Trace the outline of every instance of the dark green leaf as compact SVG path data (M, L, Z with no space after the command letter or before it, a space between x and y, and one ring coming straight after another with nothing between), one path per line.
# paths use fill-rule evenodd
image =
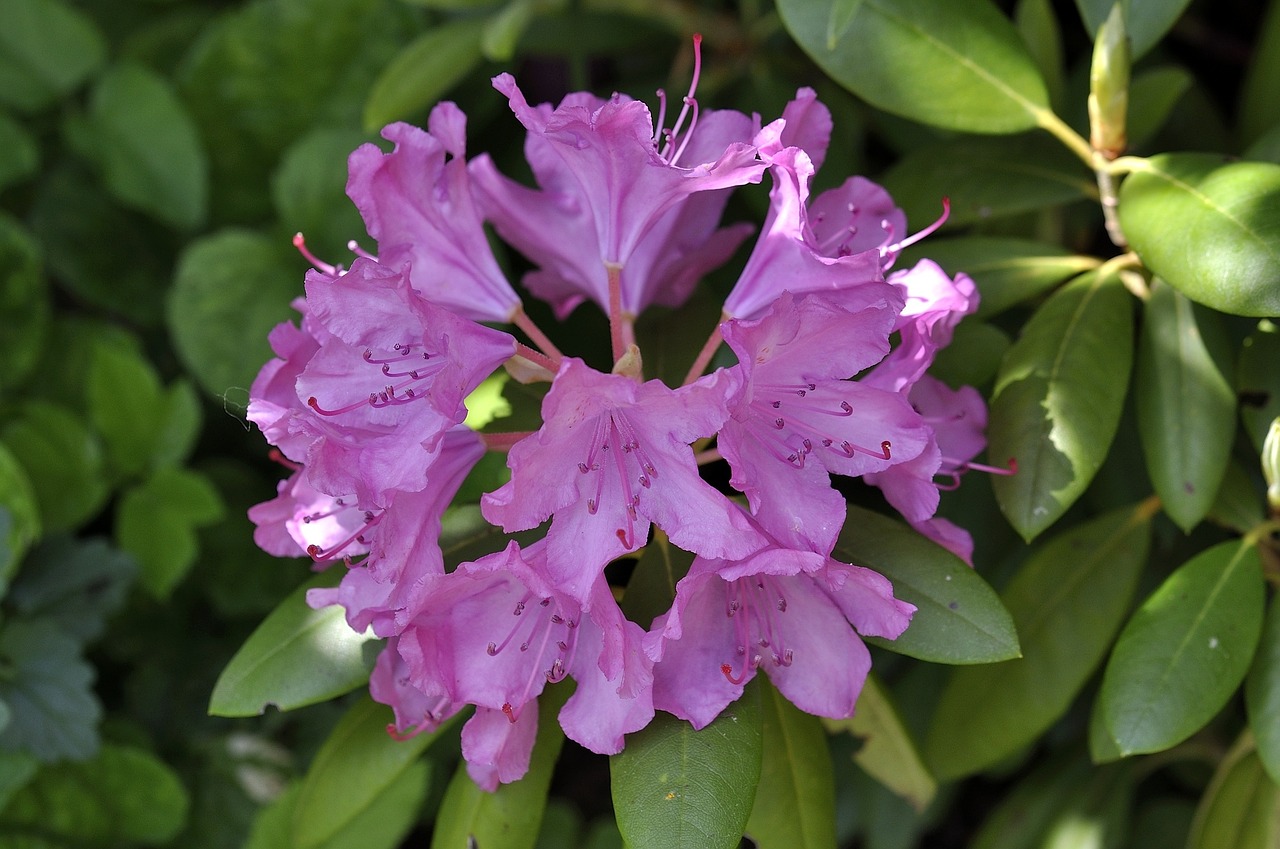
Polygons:
M19 415L6 426L0 436L25 471L34 491L44 532L71 530L94 516L104 505L109 494L104 479L102 448L96 437L79 417L63 407L40 401L30 401L22 407Z
M537 0L510 0L505 7L489 18L484 28L481 39L481 52L487 60L499 62L510 62L514 55L518 42L534 16L538 4Z
M0 507L6 518L2 541L3 549L0 553L0 588L6 585L29 548L41 535L40 516L35 494L25 471L5 445L0 442ZM4 590L0 589L0 598Z
M151 451L150 460L153 468L159 469L180 464L189 456L199 435L203 416L198 396L190 383L184 380L178 380L173 383L158 404L154 412L159 426Z
M1145 306L1143 329L1139 340L1136 382L1136 413L1148 470L1166 512L1186 532L1200 522L1212 505L1226 470L1235 429L1235 396L1231 386L1220 371L1214 356L1221 360L1227 341L1215 313L1196 309L1186 297L1156 279Z
M28 377L36 365L49 328L51 308L41 260L40 246L20 224L6 214L0 213L0 313L7 318L0 325L0 350L5 351L5 368L0 371L0 390L5 390L18 385Z
M1001 596L1015 620L1023 655L1019 660L955 670L941 696L926 743L926 757L940 778L958 777L988 768L1033 742L1064 713L1104 657L1128 609L1147 556L1154 503L1112 512L1056 537L1033 554Z
M428 746L452 725L448 722L439 729L419 734L407 740L397 740L387 732L393 716L387 706L362 698L341 719L315 757L294 802L291 830L295 849L313 849L324 846L379 806L380 798L393 789Z
M360 237L365 228L359 212L346 195L347 163L350 153L371 138L366 134L354 129L322 127L303 136L287 149L271 181L271 193L277 216L289 230L304 233L309 249L318 256L335 263L347 263L349 240Z
M1064 61L1061 29L1055 16L1050 0L1019 0L1014 11L1014 23L1027 49L1044 79L1051 103L1060 103L1064 71Z
M950 344L939 351L930 369L930 374L953 387L965 385L982 386L993 380L1003 356L1011 344L1009 337L994 325L975 320L966 320L956 327Z
M1172 27L1190 0L1075 0L1091 37L1095 35L1115 4L1119 3L1124 14L1127 32L1132 44L1132 53L1135 60L1144 54L1159 41Z
M858 699L855 715L849 719L824 721L829 730L845 730L862 740L862 745L853 754L853 760L869 775L907 801L918 811L923 812L932 801L937 790L937 782L923 762L917 745L885 688L873 674L868 676Z
M1264 591L1258 552L1251 544L1229 540L1205 551L1178 568L1136 612L1125 627L1108 662L1100 695L1106 727L1122 755L1160 751L1180 742L1199 729L1219 711L1241 683L1253 657L1262 624Z
M1280 415L1280 370L1274 366L1280 359L1280 327L1267 318L1258 323L1257 329L1244 341L1237 364L1236 388L1240 403L1241 418L1256 450L1261 452L1264 439L1273 420Z
M1280 790L1269 777L1253 747L1253 742L1247 731L1221 762L1197 809L1187 844L1188 849L1219 849L1224 846L1236 849L1272 849L1280 839Z
M89 104L88 129L95 138L94 153L103 172L106 185L120 201L178 228L189 231L203 222L206 213L208 189L208 165L196 127L185 108L164 78L138 65L119 65L102 76L95 87Z
M168 329L187 368L210 394L222 397L232 388L247 401L247 391L257 371L273 356L266 337L275 324L297 318L289 307L290 300L302 294L303 267L289 262L288 246L279 245L266 237L250 231L226 230L191 243L181 256L167 307Z
M165 844L180 832L187 816L190 799L176 774L156 756L143 749L105 744L95 759L79 763L63 763L44 768L16 795L0 815L0 833L9 828L33 829L49 837L54 846L101 845L135 845L155 846Z
M39 164L39 151L33 138L22 126L4 114L0 112L0 190L25 179L36 172Z
M920 256L928 256L952 275L963 273L971 277L978 286L981 298L976 315L980 317L993 316L1012 306L1032 299L1073 277L1097 267L1099 262L1096 258L1073 254L1055 245L1022 239L978 236L963 236L954 238L926 241L918 251Z
M306 604L306 593L310 588L336 585L344 570L333 569L307 582L285 599L258 627L223 670L212 693L208 712L218 716L249 716L261 714L269 704L285 711L327 700L350 691L368 681L374 653L365 647L374 637L356 633L347 625L342 607L335 605L316 610Z
M1223 157L1210 154L1164 154L1140 161L1121 185L1119 200L1120 223L1130 243L1148 268L1192 299L1222 311L1241 315L1268 316L1280 313L1280 165L1254 162L1224 163Z
M944 196L952 201L948 226L976 223L1059 205L1087 198L1097 193L1094 181L1065 148L1044 134L1031 134L1000 138L960 137L915 150L903 157L884 175L882 182L916 227L941 215ZM927 242L921 252L931 256Z
M1275 783L1280 785L1280 604L1273 598L1269 606L1257 653L1247 678L1245 694L1250 726L1256 739L1258 754L1267 772Z
M840 39L845 35L852 23L862 0L831 0L826 39L825 43L827 51L834 51Z
M129 347L95 346L86 384L86 390L90 420L104 442L109 463L120 472L130 476L140 476L146 469L163 420L160 414L162 391L159 377L146 359Z
M97 639L102 633L107 617L122 605L138 568L132 558L101 540L93 539L82 541L63 536L57 536L45 541L32 554L31 567L23 570L13 585L7 600L18 613L56 623L63 633L85 642Z
M963 3L940 3L927 0L864 0L834 46L828 43L833 0L783 0L778 6L785 25L802 48L832 77L876 107L928 124L965 132L1004 133L1033 128L1048 105L1045 85L1012 24L988 0L973 0Z
M23 753L0 752L0 813L4 810L13 794L27 784L35 775L39 767L38 761L29 754Z
M645 548L628 583L621 607L628 618L647 627L658 616L666 612L674 601L677 583L686 575L693 560L693 554L672 546L664 533L659 529L654 532L653 539Z
M1270 128L1280 123L1280 95L1273 83L1280 75L1280 6L1272 3L1256 39L1251 62L1244 84L1238 109L1241 139L1247 143L1253 142Z
M745 829L758 849L824 849L835 846L835 792L831 759L821 719L796 709L767 679L760 680L763 745L761 771L754 804Z
M1055 293L1026 323L1018 340L1007 353L997 379L990 411L988 455L997 463L1016 458L1018 473L992 480L1001 511L1028 542L1058 519L1085 489L1101 465L1118 427L1132 359L1132 321L1128 294L1116 277L1090 273Z
M1130 88L1127 127L1129 146L1137 147L1158 131L1169 118L1174 108L1191 86L1193 79L1189 72L1179 67L1169 66L1155 68L1135 75Z
M19 109L30 111L43 108L72 91L102 63L106 53L106 43L92 21L81 12L61 0L5 0L5 24L0 29L0 102Z
M1264 520L1263 509L1265 502L1261 497L1260 491L1238 460L1232 458L1228 465L1218 492L1207 516L1211 520L1243 535L1251 531Z
M119 546L136 557L141 568L140 582L156 599L165 599L194 563L198 553L197 528L213 524L223 516L224 508L217 492L203 476L185 469L168 468L157 471L143 483L125 493L117 509L115 531Z
M479 63L481 56L481 39L486 20L479 18L456 20L433 28L408 44L380 74L370 93L364 108L363 124L371 132L392 121L411 118L436 102Z
M497 849L532 849L538 837L553 771L565 738L558 720L558 714L572 691L572 687L562 684L544 690L538 701L538 729L528 773L518 781L500 786L492 794L478 787L467 773L465 764L460 764L449 785L439 811L431 843L432 849L475 846Z
M742 697L724 710L716 720L696 733L689 723L660 712L646 728L628 737L625 750L610 759L613 801L619 828L628 846L673 849L736 849L744 832L761 775L762 725L759 686L748 685Z
M63 632L55 620L31 619L9 619L0 632L0 700L8 705L11 720L0 734L0 750L28 753L45 763L67 758L81 760L94 756L99 744L97 725L102 709L92 691L93 669L82 659L79 640Z
M895 596L917 606L909 629L894 641L867 637L867 641L906 655L933 662L955 664L987 663L1019 657L1019 645L1012 619L990 586L959 558L899 522L852 505L833 555L838 559L881 572L892 581Z

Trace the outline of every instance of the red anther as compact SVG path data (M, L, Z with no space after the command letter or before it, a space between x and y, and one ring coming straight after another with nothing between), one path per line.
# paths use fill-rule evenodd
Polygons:
M299 471L302 467L302 465L294 462L285 457L280 450L276 448L272 448L268 454L268 459L279 464L292 471Z
M501 709L504 714L506 715L510 722L514 724L517 720L512 705L509 703L504 703Z
M883 459L887 460L891 459L891 445L890 441L886 440L881 443L883 455Z

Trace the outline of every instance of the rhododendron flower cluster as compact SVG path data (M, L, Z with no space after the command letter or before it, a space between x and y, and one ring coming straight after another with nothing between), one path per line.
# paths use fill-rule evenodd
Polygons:
M373 697L393 707L397 735L426 731L470 705L461 745L473 779L488 790L527 771L543 689L571 677L577 688L558 716L565 735L597 753L615 753L661 709L704 727L761 671L800 709L830 718L851 716L871 661L859 635L896 638L915 612L881 575L832 556L847 510L832 475L873 483L915 528L967 559L972 548L965 531L936 517L939 487L951 486L984 446L985 407L973 389L955 390L926 374L935 354L978 301L973 282L926 261L904 271L892 268L908 237L905 217L883 189L859 177L812 199L809 188L829 143L831 116L810 90L801 90L776 121L730 111L700 110L692 87L669 124L664 95L656 116L639 100L571 93L558 106L529 104L509 74L493 80L527 133L525 149L536 187L505 177L486 154L467 159L464 112L449 102L434 108L426 130L395 123L382 132L393 148L365 145L351 154L348 190L377 246L342 268L311 259L298 323L278 326L270 340L276 355L253 384L248 414L293 470L274 499L251 510L262 548L346 570L338 586L310 591L312 606L343 605L350 627L386 639L370 682ZM682 386L646 378L634 320L651 305L679 306L752 235L750 223L721 224L730 191L768 179L771 205L722 314ZM475 562L446 564L439 543L443 513L485 451L505 451L510 479L480 499L482 517L505 533L534 532ZM669 610L652 621L630 622L605 576L606 566L649 545L655 528L694 557ZM549 381L536 432L477 432L465 426L467 397L503 367L519 381ZM547 300L557 316L597 307L609 320L612 362L589 362L557 347L523 310L526 296ZM486 225L528 260L533 269L514 285L493 254ZM719 489L703 477L704 466L724 463L730 486Z

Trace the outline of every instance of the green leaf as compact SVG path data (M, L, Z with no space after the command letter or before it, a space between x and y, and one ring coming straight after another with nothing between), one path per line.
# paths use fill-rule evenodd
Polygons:
M94 348L86 385L90 420L105 443L108 459L117 470L129 476L141 475L146 469L163 420L160 415L162 389L159 377L148 361L130 348L99 345Z
M88 129L95 137L94 151L108 188L122 202L182 230L192 230L202 223L206 215L208 188L208 166L197 129L185 107L164 78L141 66L122 64L108 71L98 80L89 102Z
M419 761L409 765L374 801L343 828L314 849L393 849L401 844L418 819L423 799L429 789L432 776L431 763ZM261 812L255 821L244 849L277 849L294 846L293 823L301 785L295 784Z
M366 230L357 209L345 193L348 155L360 145L371 140L369 135L351 128L321 127L301 137L285 151L279 166L271 179L271 195L277 216L290 230L304 233L308 248L317 256L338 262L349 256L348 241Z
M1136 413L1147 468L1166 512L1187 533L1209 512L1225 473L1235 430L1235 396L1230 384L1218 369L1214 354L1220 358L1227 343L1215 313L1196 309L1186 297L1156 279L1145 306L1143 329L1139 340L1136 379Z
M465 18L446 23L424 33L404 47L391 63L380 74L371 91L364 108L363 125L371 132L390 122L413 117L438 100L477 66L481 58L481 39L487 22L481 18Z
M21 753L0 752L0 813L4 810L12 796L32 779L38 770L39 764L37 760L29 754Z
M941 215L943 197L949 198L952 206L947 226L971 224L1060 205L1096 195L1096 186L1065 147L1041 133L998 138L966 137L951 139L912 151L897 161L881 180L911 222L929 222ZM921 251L929 255L927 243Z
M748 685L742 697L725 709L715 721L696 732L689 723L660 712L646 728L629 736L624 751L611 757L612 795L618 825L627 846L672 849L736 849L744 832L761 775L762 741L761 699L758 685Z
M665 533L658 528L654 533L652 541L645 547L628 583L621 607L628 618L637 623L651 624L656 617L666 612L674 601L677 583L687 574L693 560L693 554L671 545Z
M191 243L181 255L167 306L168 327L181 360L208 393L222 397L232 388L247 401L247 390L259 369L273 356L266 336L276 324L296 318L289 305L293 298L302 294L302 267L294 268L284 247L253 231L225 230Z
M45 764L67 758L82 760L93 756L99 747L97 724L102 709L92 691L93 669L82 659L79 640L64 633L57 621L45 619L9 619L0 631L0 698L10 709L10 721L0 733L0 750L29 753Z
M760 777L746 831L758 849L825 849L836 845L835 822L835 790L831 759L821 719L796 709L767 679L760 679L763 745Z
M0 28L0 102L25 111L33 111L50 105L55 100L71 92L101 64L106 54L106 42L90 18L62 0L5 0L5 25Z
M1118 2L1124 14L1127 32L1131 42L1132 57L1135 61L1157 43L1173 26L1191 0L1075 0L1091 38L1096 35L1098 29L1106 19L1112 7Z
M1255 332L1245 339L1237 362L1236 389L1240 404L1241 418L1256 451L1261 452L1264 440L1272 421L1280 415L1280 369L1275 369L1275 363L1280 361L1280 328L1270 320L1265 319L1259 322Z
M1132 81L1129 94L1129 111L1127 125L1128 141L1131 148L1139 146L1158 131L1166 122L1181 99L1190 89L1194 80L1189 72L1179 67L1168 66L1156 68L1137 74Z
M960 323L955 329L950 344L938 351L929 373L934 377L953 387L965 385L976 386L985 385L994 378L1002 358L1012 342L1000 328L982 321L968 320Z
M537 0L510 0L505 7L489 18L484 27L481 39L481 51L485 59L498 62L510 62L515 54L517 44L533 18L536 10Z
M1019 0L1014 10L1014 23L1028 51L1044 79L1051 103L1060 103L1064 71L1064 64L1061 28L1055 16L1050 0Z
M1218 849L1228 847L1235 849L1270 849L1280 843L1280 790L1264 769L1250 736L1246 731L1219 765L1197 809L1187 844L1188 849Z
M4 444L0 442L0 509L7 518L2 539L3 549L0 553L0 587L6 585L15 572L27 551L41 536L40 516L34 491L24 469ZM0 589L0 598L5 593Z
M1274 85L1274 80L1280 77L1280 6L1272 2L1256 40L1251 63L1244 82L1238 107L1241 140L1246 144L1254 142L1270 128L1280 124L1280 99Z
M1262 624L1264 593L1259 554L1248 542L1227 541L1201 553L1174 571L1130 619L1116 644L1105 672L1100 696L1106 727L1122 755L1160 751L1174 745L1198 730L1218 712L1239 686L1253 657Z
M923 761L915 741L886 690L872 673L867 679L859 696L855 716L842 720L824 720L829 731L844 730L863 740L862 746L853 753L853 759L866 773L910 803L916 811L923 812L933 800L937 790L937 782Z
M1002 663L954 670L940 698L925 746L926 758L940 778L956 778L988 768L1031 744L1063 715L1103 659L1130 606L1149 548L1151 518L1157 507L1152 503L1114 511L1055 537L1032 554L1001 596L1014 618L1024 657Z
M1132 323L1129 296L1116 277L1089 273L1054 294L1025 324L1020 337L1006 355L996 382L990 409L988 455L998 463L1016 458L1018 473L991 481L1002 513L1028 542L1058 519L1084 490L1099 469L1116 432L1124 400L1132 357Z
M290 594L253 632L220 675L212 693L209 708L210 715L234 717L260 715L269 704L285 711L335 698L367 682L376 646L373 636L355 633L346 622L342 606L334 605L315 610L305 603L308 589L333 586L342 578L343 569L333 569L312 579Z
M419 734L407 740L397 740L387 732L393 715L388 707L364 697L344 715L315 756L294 802L291 829L294 849L313 849L324 846L379 806L381 798L393 789L431 743L452 726L451 720L434 730Z
M989 585L959 558L901 523L884 516L850 504L846 523L834 550L835 558L878 571L892 581L894 596L915 605L917 609L906 632L893 641L870 638L864 640L896 652L932 662L954 664L987 663L1019 657L1018 639L1011 617Z
M199 436L203 416L198 395L187 380L178 380L173 383L158 403L155 413L158 423L158 431L149 456L152 468L159 469L178 465L185 461L192 451Z
M136 557L141 568L140 583L157 599L164 600L193 565L199 552L195 529L216 523L225 514L220 495L201 474L178 468L159 469L142 484L127 491L120 501L117 509L115 530L119 546Z
M955 130L985 133L1008 133L1033 128L1048 105L1045 83L1012 24L987 0L972 0L962 3L941 3L928 0L864 0L835 44L828 44L833 3L846 0L783 0L778 5L784 24L807 54L833 78L876 107L924 123Z
M834 51L839 41L849 29L863 0L831 0L825 45L828 52Z
M32 554L33 568L24 569L14 583L6 600L23 617L37 617L56 624L61 632L83 642L95 641L103 632L107 618L121 606L137 572L137 565L131 557L99 539L77 540L61 535L43 542Z
M0 323L0 350L5 351L5 368L0 371L0 392L19 385L30 375L36 366L49 329L51 309L48 287L43 274L40 245L17 221L6 214L0 212L0 311L7 319Z
M79 417L61 406L41 401L30 401L21 407L18 416L9 422L0 436L24 470L33 488L43 528L46 533L74 529L98 513L105 504L109 494L104 478L102 448L96 437Z
M0 191L36 173L39 165L39 150L33 137L19 123L0 112Z
M1280 785L1280 604L1273 599L1269 605L1257 653L1247 677L1245 692L1249 723L1257 742L1258 755L1273 782Z
M1264 501L1249 474L1237 459L1230 459L1218 492L1207 516L1211 520L1244 536L1264 520Z
M0 833L8 829L30 829L47 836L54 845L134 845L156 846L166 844L180 832L188 815L189 797L173 769L144 749L105 744L95 759L78 763L62 763L43 768L30 783L17 793L0 815Z
M1134 171L1121 183L1118 212L1123 231L1145 266L1193 300L1225 312L1242 315L1265 316L1280 314L1280 165L1255 162L1224 163L1223 157L1211 154L1164 154L1136 162Z
M982 318L993 316L1013 306L1035 298L1065 281L1099 266L1099 260L1093 257L1073 254L1056 245L1023 239L979 236L962 236L953 238L929 240L919 252L921 259L926 255L952 275L963 273L971 277L978 286L981 297L976 316Z
M431 844L433 849L476 846L497 849L532 849L537 840L547 802L548 791L553 771L564 741L564 735L558 720L558 714L574 689L570 685L563 684L546 688L538 699L538 729L528 771L519 781L501 785L491 794L473 783L467 772L465 763L460 763L447 789L439 810Z

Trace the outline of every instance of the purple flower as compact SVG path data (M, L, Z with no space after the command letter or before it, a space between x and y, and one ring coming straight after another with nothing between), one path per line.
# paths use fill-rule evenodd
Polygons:
M427 694L416 687L410 677L408 667L398 649L399 637L393 635L386 642L376 661L370 679L370 694L375 701L391 706L396 721L387 731L402 739L433 730L442 722L457 712L463 706L452 702L442 694Z
M426 486L426 470L444 432L465 418L464 398L515 351L515 342L509 335L471 322L427 301L410 287L404 275L368 259L357 258L346 275L333 281L308 278L307 301L309 312L328 334L296 380L297 395L313 410L303 425L311 441L305 462L313 485L324 493L354 493L362 506L385 504L392 490L414 491Z
M532 290L551 301L562 316L587 297L609 312L608 267L621 271L621 310L635 317L651 300L677 304L687 293L690 278L726 258L744 235L742 229L714 230L724 204L723 194L682 209L695 195L759 181L765 165L756 158L752 120L736 112L714 112L698 118L696 103L686 97L695 117L686 131L678 119L675 134L664 142L660 115L657 130L647 105L617 94L605 101L585 92L567 95L558 107L529 105L510 74L494 77L494 87L507 96L514 114L529 131L525 152L542 190L529 189L502 176L483 154L470 164L487 213L499 233L541 268L526 280ZM682 244L664 244L662 236L678 230L706 234L705 245L691 238ZM652 229L655 237L644 250L640 246ZM628 269L638 251L637 268Z
M433 580L423 608L400 636L399 649L408 666L409 678L422 692L446 695L450 701L476 704L477 712L463 733L464 753L475 781L490 790L525 773L536 728L536 699L546 685L572 676L578 687L558 716L567 736L597 753L614 754L623 748L623 735L645 726L652 717L651 665L642 649L643 629L624 618L601 575L592 584L587 605L563 591L546 573L546 544L540 541L522 550L514 541L502 552L460 566L455 571Z
M560 587L583 602L604 564L645 544L651 520L661 526L677 546L709 556L741 557L762 542L731 502L701 479L689 443L714 434L726 418L725 397L733 378L723 371L675 391L656 380L640 384L625 376L595 372L577 359L566 357L543 403L541 429L512 447L507 460L513 476L507 484L482 498L483 516L509 532L531 528L555 514L548 536L548 572Z
M838 562L810 550L793 549L777 542L740 560L696 558L687 576L679 582L672 610L655 619L645 645L654 662L653 706L691 722L695 729L703 728L742 693L744 685L761 669L791 702L808 713L835 718L851 716L870 665L870 656L857 633L895 638L907 628L915 607L893 597L889 580L870 570Z
M312 438L298 427L298 419L307 417L310 411L298 397L295 384L306 365L319 349L322 340L327 340L330 335L309 313L305 299L298 298L291 304L302 316L300 327L286 321L278 325L269 333L269 341L276 356L263 366L250 388L250 399L246 418L258 426L269 444L277 446L284 456L295 463L304 463ZM337 277L313 270L308 272L308 277L330 281Z
M379 261L392 268L407 266L411 285L429 300L473 320L509 322L522 305L494 259L474 201L465 159L466 116L452 103L441 103L431 111L428 133L405 123L389 124L381 134L396 145L392 153L384 153L374 144L365 144L350 155L347 192L363 216L369 232L378 242Z
M367 545L357 539L364 533L367 523L365 513L356 506L354 496L338 497L320 492L310 485L304 469L299 468L288 478L279 482L277 497L249 508L248 516L255 525L254 539L256 544L266 552L279 557L307 556L311 550L322 551L337 550L353 556L368 552Z
M828 473L856 476L888 468L922 452L930 435L918 416L900 394L845 380L881 359L889 349L889 333L903 302L890 285L866 284L840 293L841 299L818 293L799 297L784 292L766 315L755 321L730 320L722 325L723 336L738 358L741 384L729 401L730 416L719 434L718 447L733 470L732 485L747 494L753 514L787 541L829 551L845 519L844 499L830 487Z

